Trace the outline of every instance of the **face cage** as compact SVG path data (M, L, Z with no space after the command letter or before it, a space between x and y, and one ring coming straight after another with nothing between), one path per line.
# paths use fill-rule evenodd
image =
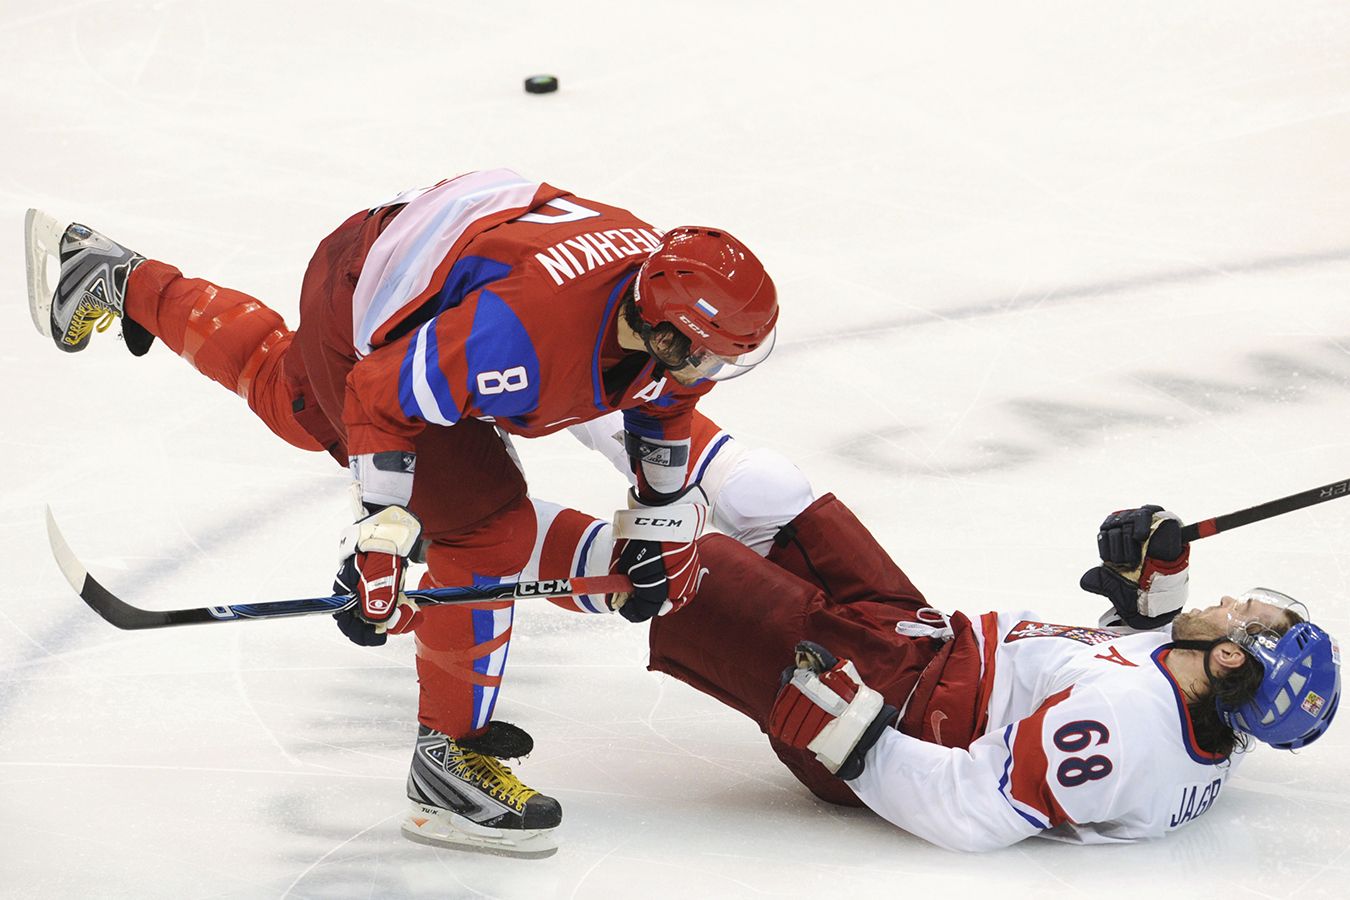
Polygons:
M764 339L759 346L748 352L732 358L723 357L713 353L705 348L699 348L690 352L680 366L671 366L672 370L690 366L699 374L700 379L714 381L725 381L749 372L770 355L776 341L776 326Z

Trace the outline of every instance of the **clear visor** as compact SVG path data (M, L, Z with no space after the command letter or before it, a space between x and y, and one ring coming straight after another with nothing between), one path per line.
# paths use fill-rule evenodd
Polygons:
M1258 643L1272 650L1287 629L1297 622L1310 622L1309 610L1303 603L1281 592L1257 586L1240 594L1228 613L1228 638L1241 646L1250 646ZM1272 625L1270 613L1256 604L1262 604L1295 616L1297 620L1290 620L1286 615L1280 625L1282 630L1276 630Z
M750 371L770 355L776 340L776 326L765 338L761 344L753 350L732 358L720 356L704 348L694 348L686 358L686 365L692 366L700 378L713 381L729 380Z

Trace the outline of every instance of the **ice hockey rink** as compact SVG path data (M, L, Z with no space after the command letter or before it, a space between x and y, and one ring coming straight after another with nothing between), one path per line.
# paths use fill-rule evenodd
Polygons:
M413 845L398 833L417 714L411 639L368 650L349 644L325 617L123 633L100 621L67 586L46 548L45 504L94 575L130 600L162 609L325 593L347 511L344 470L275 440L237 399L162 349L134 360L109 333L70 357L34 332L25 303L21 224L28 205L87 222L139 251L261 298L295 322L299 280L315 244L352 211L461 171L502 166L634 211L660 227L716 223L746 240L776 278L782 302L781 345L759 372L717 388L703 406L746 443L777 448L854 509L936 605L972 612L1029 607L1053 622L1094 623L1102 602L1076 588L1106 512L1154 501L1196 520L1350 477L1350 9L1339 3L1050 3L437 3L0 0L0 299L4 415L0 601L0 896L30 898L449 898L1097 896L1350 897L1350 721L1296 756L1258 748L1205 817L1157 843L1085 847L1035 840L978 857L937 850L865 812L819 803L780 766L754 724L646 666L645 627L522 601L497 717L529 729L537 748L515 771L565 807L562 850L547 860L508 859ZM1192 603L1262 584L1299 596L1333 635L1350 636L1350 503L1336 501L1217 536L1193 547ZM520 444L533 493L604 517L623 502L623 481L565 434ZM560 77L556 95L526 95L521 80L539 72Z

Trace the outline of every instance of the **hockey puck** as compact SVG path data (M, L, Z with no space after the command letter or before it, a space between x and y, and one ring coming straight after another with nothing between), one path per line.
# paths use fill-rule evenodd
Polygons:
M534 94L552 93L558 90L559 82L555 76L549 75L536 75L525 78L524 87L526 92Z

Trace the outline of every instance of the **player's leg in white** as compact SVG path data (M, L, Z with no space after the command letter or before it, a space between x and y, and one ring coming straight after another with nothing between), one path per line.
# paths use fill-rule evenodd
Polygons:
M29 303L34 323L39 332L52 338L59 348L68 352L77 352L87 347L93 331L105 332L115 319L123 316L128 279L135 268L145 261L144 257L84 225L59 220L40 210L29 209L25 221L25 244ZM148 348L152 337L133 322L125 320L122 331L132 352L141 356Z
M702 472L700 483L709 500L713 526L719 531L739 541L762 556L767 555L779 530L809 506L815 498L807 477L782 454L768 448L747 448L732 438L720 444Z
M748 447L705 420L696 424L689 476L701 486L708 500L713 528L745 544L762 556L767 554L777 531L809 506L815 498L807 477L782 454L770 449ZM621 413L616 412L567 429L584 446L601 454L633 485L635 480L623 443L623 422Z
M413 804L401 827L406 838L431 845L524 857L543 857L557 852L557 831L562 814L559 802L523 784L501 760L526 756L534 746L531 737L521 729L506 722L492 721L483 735L455 740L420 724L406 791Z

